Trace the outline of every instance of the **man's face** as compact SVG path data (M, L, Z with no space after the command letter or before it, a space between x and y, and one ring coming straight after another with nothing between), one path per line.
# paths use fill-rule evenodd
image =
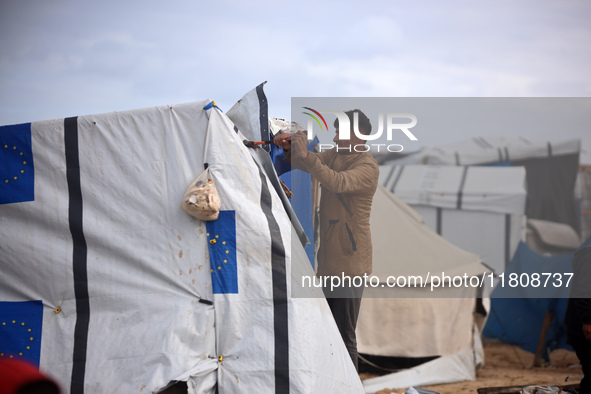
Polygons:
M339 130L338 126L335 130L335 136L333 139L333 141L339 148L338 152L341 153L346 154L355 152L354 147L360 144L365 144L365 141L358 138L352 129L350 131L350 139L341 139L339 135Z
M339 150L339 152L345 152L345 149L349 149L347 148L351 146L351 140L349 139L340 139L339 129L338 126L335 130L335 138L334 136L333 141L339 148L343 148L343 151Z

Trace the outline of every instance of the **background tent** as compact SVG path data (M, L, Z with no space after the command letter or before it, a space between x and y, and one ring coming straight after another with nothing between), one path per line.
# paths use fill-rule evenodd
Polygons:
M521 166L526 168L528 190L526 212L528 218L568 224L578 233L580 232L580 212L575 196L575 184L578 170L581 145L580 140L570 140L558 142L534 141L518 137L501 137L488 136L469 139L453 144L426 148L415 154L404 158L405 163L441 165L469 166L480 165Z
M496 287L491 296L491 311L482 335L492 338L497 338L506 343L518 345L523 349L535 353L536 351L546 311L553 312L553 320L548 330L544 343L542 357L548 360L548 352L558 348L572 349L566 342L566 332L564 324L564 319L570 288L565 285L568 278L567 273L573 273L571 264L574 253L570 253L556 256L546 256L534 253L525 243L521 243L505 273L505 285ZM520 275L525 273L531 278L531 274L550 273L549 285L534 287L510 286L508 282L509 276L513 273ZM554 286L554 274L559 274L564 285ZM544 284L547 278L542 276L540 283Z
M368 392L374 392L381 388L433 384L475 379L475 367L483 358L480 337L484 316L476 313L479 288L467 287L452 295L442 291L432 291L428 288L395 288L379 287L366 289L360 312L357 330L358 349L360 353L379 356L420 358L439 356L443 357L411 370L363 381ZM481 262L477 255L467 252L449 243L423 223L420 216L407 205L380 185L374 197L371 219L372 242L374 250L373 275L380 277L380 283L386 283L388 276L417 276L425 277L427 273L437 274L478 276L490 272Z
M574 250L580 242L578 235L571 233L580 231L579 223L580 215L578 204L575 197L575 185L579 163L580 141L575 140L552 143L544 141L533 141L518 137L479 137L448 145L426 148L414 155L405 157L403 163L418 163L430 165L457 166L470 166L470 172L478 166L523 166L526 171L526 185L527 193L525 214L529 220L527 238L521 238L537 250L549 252ZM544 351L558 347L566 346L562 325L566 305L565 294L549 295L545 294L536 298L526 293L515 293L516 289L503 289L497 287L491 296L491 311L484 334L511 343L518 344L527 350L535 352L546 309L554 312L555 320L547 335ZM557 270L543 272L571 272L570 265L573 253L552 257L546 257L533 252L524 244L520 244L505 275L514 272L542 272L540 264L547 264ZM473 225L487 226L485 221ZM389 166L399 161L390 161ZM566 225L571 227L565 230Z
M525 239L525 210L526 198L525 179L526 175L523 167L488 167L466 166L412 165L396 166L383 164L380 168L380 183L419 213L426 224L448 241L465 250L478 254L485 264L494 269L496 273L502 273L509 262L520 241Z
M30 359L62 385L66 392L127 393L159 391L174 381L187 381L189 393L288 392L362 392L362 387L321 292L304 299L290 297L291 275L313 274L296 230L292 242L292 221L263 159L243 145L243 134L210 100L193 103L0 127L2 181L0 215L2 274L0 278L0 353ZM194 176L203 170L207 162L220 194L223 212L218 220L204 223L189 216L179 208L182 195Z

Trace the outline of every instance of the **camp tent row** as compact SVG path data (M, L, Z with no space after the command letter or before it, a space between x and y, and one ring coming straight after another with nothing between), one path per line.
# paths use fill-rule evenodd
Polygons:
M515 136L480 136L448 145L428 147L400 159L387 161L387 157L382 158L386 166L397 166L409 164L448 166L478 166L525 167L526 173L527 196L526 213L527 218L566 224L570 226L578 233L580 225L580 210L575 195L575 185L578 171L581 140L566 140L554 142L527 139Z
M547 272L564 274L571 271L572 251L581 245L577 230L577 206L574 196L580 141L565 141L554 143L507 137L478 137L455 144L426 148L415 154L396 160L381 162L381 183L420 213L427 224L454 244L478 254L498 273L524 273ZM536 352L545 311L553 312L554 319L544 340L543 357L547 358L547 349L569 348L565 341L563 322L568 292L536 294L521 292L517 289L497 289L492 293L491 308L483 335L517 345L531 352ZM446 219L455 225L446 225ZM559 255L541 255L548 252Z
M313 288L307 298L290 297L295 277L314 274L303 246L307 239L281 188L266 152L246 148L241 140L268 135L266 100L261 84L226 114L209 101L6 126L0 129L3 187L0 191L0 221L2 269L0 280L1 353L30 359L58 381L67 392L158 392L177 380L187 382L189 392L364 392L321 292ZM366 382L365 391L372 392L377 386L392 387L471 379L481 356L479 337L482 320L475 312L476 295L472 292L453 304L447 299L417 299L415 295L386 300L365 299L360 318L360 352L411 357L444 356L393 378ZM446 243L412 210L382 187L376 192L375 204L381 214L371 214L375 246L374 272L379 276L417 273L408 266L481 274L487 272L478 257ZM178 206L188 183L208 165L219 189L223 213L217 221L205 223L187 216ZM401 242L392 259L392 238ZM454 314L454 319L442 318L445 310Z
M66 393L133 393L158 392L177 380L187 382L188 393L213 393L364 392L321 291L311 288L311 298L292 298L290 292L292 275L313 274L301 242L304 238L286 204L265 156L244 146L242 132L211 100L0 127L1 182L0 228L2 272L0 279L0 352L2 356L30 359L60 384ZM223 203L219 219L210 223L194 219L178 208L186 187L208 165ZM259 103L266 100L260 86ZM251 117L260 122L262 112Z

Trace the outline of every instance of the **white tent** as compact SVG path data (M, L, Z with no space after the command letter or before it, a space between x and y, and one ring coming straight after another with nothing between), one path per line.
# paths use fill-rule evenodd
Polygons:
M487 136L468 139L457 143L444 146L431 147L423 149L418 155L420 162L425 164L444 165L473 165L489 163L514 161L518 160L577 154L581 151L581 140L569 140L554 142L535 140L530 140L523 138L506 136L502 137L494 136Z
M60 384L65 392L112 393L158 392L174 381L187 381L188 393L355 392L364 391L321 292L314 298L291 298L290 293L291 274L313 273L299 240L292 241L292 224L271 176L265 170L264 157L244 146L242 134L210 100L200 102L0 127L1 158L0 253L3 268L0 277L0 354L30 359ZM182 195L194 176L208 163L223 205L220 219L208 223L192 218L179 208Z
M387 164L380 166L380 183L419 213L428 226L456 246L479 255L485 264L494 269L497 274L504 272L520 241L524 241L526 228L525 207L526 203L525 172L524 167L498 167L415 165L396 166Z
M549 141L531 140L516 136L481 136L446 145L424 148L399 160L393 159L387 164L392 165L419 164L463 166L490 165L522 166L526 168L527 200L526 214L528 218L567 224L579 234L581 218L580 206L575 193L576 178L579 168L580 140Z
M357 330L358 349L360 353L382 356L409 357L423 357L438 356L442 357L409 370L363 381L367 392L374 392L384 388L402 388L414 385L433 384L475 379L475 368L483 359L480 337L484 318L475 313L479 287L454 287L455 293L439 288L432 292L430 286L418 287L395 288L378 286L366 289L361 307ZM372 242L374 249L373 274L379 277L381 283L386 283L388 276L418 276L425 277L428 272L432 275L464 276L479 276L490 272L481 263L480 258L449 243L423 223L420 216L407 205L380 185L374 198L371 219Z

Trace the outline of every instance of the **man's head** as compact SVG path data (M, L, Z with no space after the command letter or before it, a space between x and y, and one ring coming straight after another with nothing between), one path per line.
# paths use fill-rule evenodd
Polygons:
M354 120L354 114L357 113L358 119L358 124L359 132L364 135L370 135L372 127L369 119L360 109L355 109L344 112L349 117L350 129L350 139L345 140L340 138L339 133L339 122L338 117L334 120L335 134L333 140L339 148L338 153L355 153L354 147L357 145L363 145L366 141L357 137L353 130Z

